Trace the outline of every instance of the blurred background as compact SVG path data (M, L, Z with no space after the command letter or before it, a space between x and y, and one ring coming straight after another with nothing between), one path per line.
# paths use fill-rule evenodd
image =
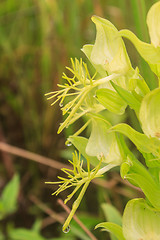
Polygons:
M147 11L156 0L27 0L0 0L0 127L0 233L0 240L9 239L14 240L73 239L90 239L79 225L73 221L69 235L61 231L62 224L67 214L62 205L56 201L59 197L64 200L67 195L67 191L56 197L51 195L57 186L49 186L44 184L45 181L56 181L57 175L61 175L60 170L71 156L72 149L67 149L65 145L65 138L71 134L75 126L57 136L57 130L62 118L58 104L52 107L43 94L57 89L57 84L62 81L62 74L65 70L65 66L70 66L70 58L83 58L84 62L88 61L80 50L84 44L94 43L96 33L94 25L91 20L91 15L97 15L109 19L118 29L129 28L142 40L149 42L149 38L145 20ZM121 181L118 172L114 171L110 173L102 179L91 184L82 202L77 215L82 221L98 239L109 239L107 233L102 233L98 230L93 231L96 224L109 218L114 209L109 209L109 203L113 204L122 214L126 202L133 197L142 196L142 194ZM152 90L156 85L156 80L144 61L139 56L134 47L126 40L127 48L133 67L138 65L143 76ZM136 128L139 127L131 111L124 118ZM113 123L119 121L115 116L107 115ZM67 205L71 207L72 201Z

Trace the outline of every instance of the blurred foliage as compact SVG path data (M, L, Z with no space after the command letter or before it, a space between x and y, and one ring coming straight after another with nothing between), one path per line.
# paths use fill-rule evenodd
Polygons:
M69 152L63 152L63 159L59 156L64 146L64 139L61 133L58 137L56 133L61 117L58 106L51 108L44 97L44 93L57 89L57 83L61 81L62 72L65 71L64 66L70 65L69 57L84 57L80 50L84 44L93 42L95 38L95 28L90 19L92 15L97 15L109 19L118 29L127 28L133 31L143 40L149 41L145 21L146 13L155 0L86 0L24 0L1 0L0 5L0 83L1 90L0 99L0 141L6 141L13 145L54 158L60 161L64 161L65 155L70 156ZM69 237L62 233L58 223L49 224L44 227L38 230L32 230L32 226L36 219L41 219L44 224L46 215L29 201L29 195L34 194L46 204L53 202L52 208L59 212L61 211L57 207L55 198L50 196L51 190L46 188L43 182L47 179L51 180L56 179L57 171L34 163L24 161L18 157L14 158L8 154L1 153L0 164L0 192L2 192L0 200L0 210L4 218L0 227L0 239L7 239L2 236L10 234L10 239L40 239L57 237L59 239L78 239L89 239L83 236L83 231L77 226L72 226L72 232ZM92 228L96 223L97 216L104 218L100 209L100 204L105 201L112 202L121 211L128 198L137 193L123 186L122 197L113 189L107 190L104 188L99 188L92 184L89 188L86 196L86 200L82 202L81 211L87 211L92 215L83 220L85 224L92 223L87 227ZM142 73L151 88L155 88L156 82L150 80L154 75L146 70L145 64L142 60L138 61L138 55L133 47L126 41L127 47L133 66L139 65ZM16 201L19 187L19 182L17 174L7 186L7 183L12 176L14 172L19 172L21 180L19 197ZM95 231L98 239L106 239L106 235ZM136 125L136 119L132 116L130 120ZM45 237L41 237L39 231L41 229ZM66 135L72 130L67 130ZM111 176L106 176L108 181ZM14 214L17 204L18 208ZM115 122L116 118L111 120ZM95 217L90 217L94 214Z

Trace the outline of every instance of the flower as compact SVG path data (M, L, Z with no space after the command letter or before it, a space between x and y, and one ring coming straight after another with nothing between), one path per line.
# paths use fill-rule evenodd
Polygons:
M134 199L129 201L126 206L124 212L122 220L122 227L119 225L114 223L108 222L104 222L97 225L96 228L101 227L102 227L104 231L107 231L111 233L116 236L117 239L122 240L159 240L160 238L160 212L153 208L149 206L145 200L140 198L138 199Z
M119 32L121 36L127 38L133 43L137 50L144 59L149 65L152 71L159 77L160 77L160 13L159 15L160 7L160 1L159 1L153 5L150 9L147 15L147 23L149 31L149 34L151 39L151 43L149 44L142 41L137 38L135 34L128 30L122 30Z
M151 240L159 240L160 238L160 212L156 211L157 210L153 208L148 205L144 199L133 199L127 203L123 216L123 233L126 240L138 240L142 239Z
M111 22L106 19L101 18L97 16L93 16L91 20L95 23L97 32L96 36L95 45L88 44L83 46L82 50L88 58L89 60L96 70L98 74L97 75L103 78L114 73L121 75L117 78L113 80L116 84L127 90L131 91L135 90L139 95L142 89L140 91L140 84L142 88L146 88L145 83L142 77L141 77L137 68L134 70L131 65L123 40L115 26ZM101 87L115 91L109 81ZM139 87L137 82L140 82Z
M155 137L159 139L160 139L160 105L159 107L160 99L160 88L156 88L145 96L142 101L139 114L139 118L144 132L148 137Z
M124 74L129 70L132 69L130 61L126 51L124 43L122 39L118 33L118 31L113 24L109 21L105 19L95 16L93 16L92 19L96 26L97 32L95 43L94 45L85 45L82 50L87 56L91 62L100 72L104 77L105 71L109 75L113 73L117 73Z
M160 1L159 1L153 5L152 6L149 11L147 17L147 22L149 33L151 39L151 43L155 48L160 47Z
M119 148L116 136L116 133L112 132L109 132L110 127L111 129L111 124L104 118L101 115L91 114L92 128L91 132L86 148L86 153L90 156L95 156L101 159L101 156L103 156L103 162L108 163L119 165L122 163L122 157Z
M59 133L66 127L67 127L84 115L91 112L97 113L103 110L104 108L98 101L95 97L96 91L98 87L110 81L119 77L119 74L113 73L112 75L102 78L94 79L96 74L92 78L90 75L86 64L82 60L75 59L75 61L71 60L72 64L72 68L67 68L73 75L73 77L69 77L63 74L63 78L68 82L62 85L58 84L61 90L56 91L45 94L48 98L50 100L56 97L57 99L50 105L54 105L58 101L60 101L59 105L60 105L63 115L68 114L67 118L64 121L59 127L58 132ZM67 98L67 103L65 102ZM82 126L82 130L84 129Z
M103 155L101 158L98 165L94 168L91 170L90 166L90 162L89 158L85 159L87 160L87 170L84 170L83 166L83 162L81 158L81 155L76 152L74 153L73 154L73 161L69 160L73 167L73 169L67 169L65 168L61 169L67 176L69 178L59 177L58 177L60 181L56 182L45 182L48 184L60 184L59 187L52 195L57 195L68 188L73 187L74 187L74 189L71 194L69 194L65 200L65 204L72 198L79 189L81 189L81 190L77 198L74 202L72 206L72 209L63 226L62 229L65 233L66 229L68 229L70 222L72 219L74 214L79 206L88 186L93 179L96 178L102 177L102 174L108 171L112 168L116 166L112 164L109 164L101 169L101 164L103 159Z

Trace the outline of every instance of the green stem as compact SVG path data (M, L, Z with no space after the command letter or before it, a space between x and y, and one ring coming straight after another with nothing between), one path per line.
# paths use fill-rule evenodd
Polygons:
M72 221L73 216L75 213L77 209L78 208L81 201L83 197L90 182L90 180L86 182L83 187L78 197L73 204L72 209L70 213L63 226L62 230L65 232L65 231L69 226L71 219Z

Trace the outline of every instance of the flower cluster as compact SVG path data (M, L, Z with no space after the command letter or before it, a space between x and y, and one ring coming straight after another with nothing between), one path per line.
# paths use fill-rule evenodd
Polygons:
M60 90L46 94L49 100L56 98L51 105L55 104L58 100L63 115L68 115L58 129L58 133L85 115L87 120L79 130L69 137L67 141L73 144L79 153L75 152L71 162L74 170L66 169L61 170L67 174L67 178L59 177L59 181L53 184L60 184L58 189L54 194L58 194L70 187L74 187L73 192L66 198L65 203L71 199L77 191L81 188L78 198L73 204L71 212L63 226L64 231L67 229L72 218L79 205L84 194L91 180L101 176L115 166L119 166L121 177L128 180L132 184L141 188L147 199L134 199L128 202L123 215L123 227L108 222L97 225L114 234L119 240L160 239L160 150L160 88L157 84L157 88L151 91L143 78L140 74L138 68L133 69L124 44L122 37L128 38L133 43L140 54L149 65L151 69L156 75L158 81L160 78L160 0L152 6L147 15L147 23L151 40L151 44L140 41L130 30L124 30L118 31L110 21L96 16L92 16L92 21L95 23L97 32L94 45L86 45L81 49L85 54L95 69L95 74L91 77L86 63L81 60L71 59L72 67L67 68L72 76L68 76L63 73L64 84L58 85ZM142 128L143 133L137 131L127 124L122 123L112 126L104 113L109 111L112 116L113 113L121 116L125 114L125 110L127 106L134 110ZM147 167L144 166L129 149L124 139L124 136L130 139L143 156ZM89 125L90 135L88 139L79 135ZM82 158L86 160L86 170L84 170Z

